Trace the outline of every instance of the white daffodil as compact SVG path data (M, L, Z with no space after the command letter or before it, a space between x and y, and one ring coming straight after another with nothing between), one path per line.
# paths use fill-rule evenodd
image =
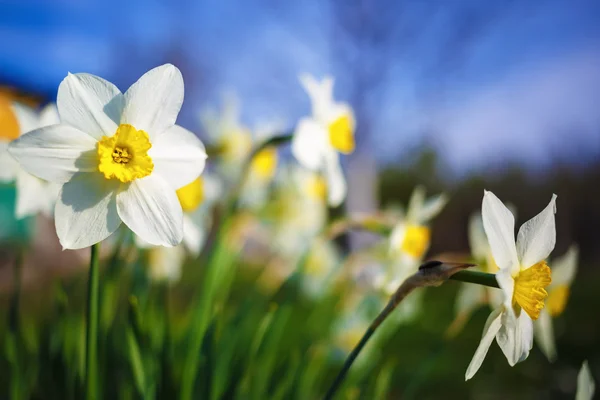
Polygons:
M42 179L63 184L55 208L56 231L64 249L83 248L99 242L111 235L123 222L136 234L151 244L173 246L181 242L183 235L183 213L175 191L196 179L204 169L206 154L203 145L194 134L175 124L183 99L183 81L180 71L168 63L147 72L123 94L112 83L91 74L69 74L59 86L57 102L61 123L38 129L10 143L9 150L26 171Z
M252 136L251 131L240 122L239 100L234 94L224 95L223 107L220 113L213 109L206 109L202 111L200 118L203 126L208 136L211 143L215 148L219 154L218 161L218 167L225 177L230 180L236 178L240 171L239 171L252 149Z
M592 400L595 392L595 384L587 361L584 361L578 375L577 382L577 389L576 393L575 400Z
M494 338L495 338L511 366L526 359L533 344L533 320L538 319L547 295L545 288L551 283L551 272L545 260L554 248L556 237L555 225L556 195L553 195L549 204L542 212L522 225L518 233L516 243L514 236L514 216L506 206L491 192L485 191L482 207L483 224L494 259L499 268L496 278L503 294L503 303L491 313L485 325L481 341L466 372L466 379L470 379L477 371L481 365Z
M318 83L311 75L302 75L300 80L311 99L312 105L312 116L301 119L296 128L292 142L292 151L294 156L304 167L324 173L327 182L328 194L328 201L331 206L337 206L341 204L346 196L347 189L341 166L338 153L349 154L354 151L355 143L354 137L355 127L355 120L353 112L349 105L345 103L338 103L333 100L333 78L327 77Z
M293 260L298 260L307 250L312 240L323 227L327 219L326 198L327 189L325 181L319 174L290 164L288 168L282 169L275 182L274 201L269 204L268 216L272 218L272 236L274 240L272 244L277 252Z
M443 193L426 200L424 187L415 188L410 199L406 216L401 213L397 217L398 221L391 232L388 246L391 266L387 281L387 292L391 293L395 291L399 284L417 269L430 244L431 231L428 224L443 208L447 202L447 198Z
M390 236L389 248L392 255L397 256L404 256L417 263L420 261L428 249L430 243L431 231L428 224L433 218L439 214L447 202L447 197L443 194L437 195L426 200L424 188L420 186L415 188L410 199L407 212L405 216L400 216L399 221L395 226Z
M51 211L58 194L58 186L42 180L26 172L14 159L8 152L9 143L31 130L53 124L58 123L58 114L55 106L51 104L43 108L39 114L28 106L18 103L0 99L0 181L8 182L14 180L16 185L16 205L15 214L18 219L37 214L39 212L47 216L51 215Z
M545 307L540 313L539 319L534 324L534 336L542 351L550 361L554 361L556 357L556 346L552 319L561 315L565 308L569 297L571 284L577 271L578 255L578 250L577 246L571 246L567 253L552 261L552 282L547 288L548 296Z

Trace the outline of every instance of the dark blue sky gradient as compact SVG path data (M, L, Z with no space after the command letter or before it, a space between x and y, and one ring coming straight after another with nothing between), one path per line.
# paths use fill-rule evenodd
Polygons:
M363 124L369 127L367 142L380 160L394 160L425 138L443 151L449 164L459 171L499 165L510 159L535 167L559 159L580 160L582 148L592 157L600 154L600 33L600 1L497 1L459 0L374 2L370 23L383 28L384 56L379 41L372 46L341 39L335 25L342 16L333 3L315 0L298 2L254 1L61 1L1 0L0 5L0 83L8 83L52 97L67 72L92 72L116 83L123 91L147 69L168 61L176 64L183 71L187 94L180 123L199 133L198 115L202 106L218 104L224 92L236 92L241 100L244 121L251 126L273 119L284 120L289 127L309 109L308 101L297 81L298 73L309 72L319 76L330 73L337 77L336 96L355 102L356 78L348 69L375 59L387 64L378 87L358 97L366 102Z

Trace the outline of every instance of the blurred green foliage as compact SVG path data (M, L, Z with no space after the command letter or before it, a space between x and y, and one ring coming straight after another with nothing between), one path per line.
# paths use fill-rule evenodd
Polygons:
M101 398L320 399L339 370L346 354L333 340L335 321L340 318L341 305L354 288L341 281L322 296L308 296L302 290L302 258L292 274L278 286L267 290L258 284L261 262L243 257L244 243L230 239L236 216L219 224L199 259L186 262L181 281L174 285L150 281L146 268L147 261L143 256L130 263L126 251L132 247L131 237L123 240L103 262L101 273L101 298L99 350L99 382ZM457 336L449 339L444 333L454 318L454 299L459 285L455 282L424 290L421 312L409 321L386 321L350 372L338 398L349 399L388 399L465 398L488 399L574 398L576 377L581 361L588 359L593 372L600 366L600 321L596 307L600 302L594 293L600 282L598 267L600 208L595 193L600 176L600 163L578 172L559 166L535 177L513 167L493 177L471 176L460 180L445 178L435 152L424 148L406 167L385 169L381 174L380 197L383 205L393 202L406 202L416 183L425 185L430 192L447 191L452 200L434 224L430 255L451 252L468 252L467 219L480 205L484 187L517 206L519 223L533 216L554 192L558 194L557 243L555 254L562 254L572 242L580 243L582 264L565 314L555 321L559 358L551 365L536 346L527 360L511 369L495 344L477 376L465 384L463 375L479 341L488 310L482 306ZM15 314L16 291L3 293L1 311L0 398L81 399L85 351L84 313L87 275L85 271L22 290ZM6 244L4 252L17 252L17 246Z

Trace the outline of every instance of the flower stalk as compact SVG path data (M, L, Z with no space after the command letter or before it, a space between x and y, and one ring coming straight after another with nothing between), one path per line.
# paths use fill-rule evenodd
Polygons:
M97 243L91 246L91 253L88 283L87 313L86 330L86 348L85 371L85 397L89 400L97 398L97 376L98 364L97 360L98 338L98 321L99 299L99 244Z
M445 263L437 261L430 261L423 264L417 272L405 280L391 297L388 303L371 324L358 343L351 352L344 363L341 370L325 395L323 400L331 400L334 396L339 388L352 365L364 347L378 328L401 302L407 296L414 290L421 287L434 286L439 286L446 281L450 279L496 287L498 287L493 274L470 271L465 269L474 266L473 264L449 263Z

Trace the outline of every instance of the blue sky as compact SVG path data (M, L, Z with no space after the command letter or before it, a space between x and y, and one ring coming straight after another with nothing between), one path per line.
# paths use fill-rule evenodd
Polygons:
M458 171L498 167L510 159L537 169L557 160L579 162L600 155L600 21L600 1L514 1L440 0L391 2L387 8L379 0L370 23L387 28L386 73L379 91L370 98L367 114L370 138L367 144L379 160L396 160L425 138L440 150L451 167ZM241 100L244 121L253 126L273 119L285 121L288 127L309 110L308 100L297 82L298 73L333 74L337 79L336 96L348 100L355 83L346 63L340 61L340 49L354 57L351 65L363 63L378 55L368 48L341 41L334 33L339 14L328 2L314 0L299 2L251 1L57 1L5 0L0 3L0 80L53 96L66 72L91 72L114 82L123 90L149 68L169 61L181 67L186 83L186 98L180 123L200 133L198 117L201 107L218 104L224 92L236 92ZM449 40L459 31L466 37L457 44Z

